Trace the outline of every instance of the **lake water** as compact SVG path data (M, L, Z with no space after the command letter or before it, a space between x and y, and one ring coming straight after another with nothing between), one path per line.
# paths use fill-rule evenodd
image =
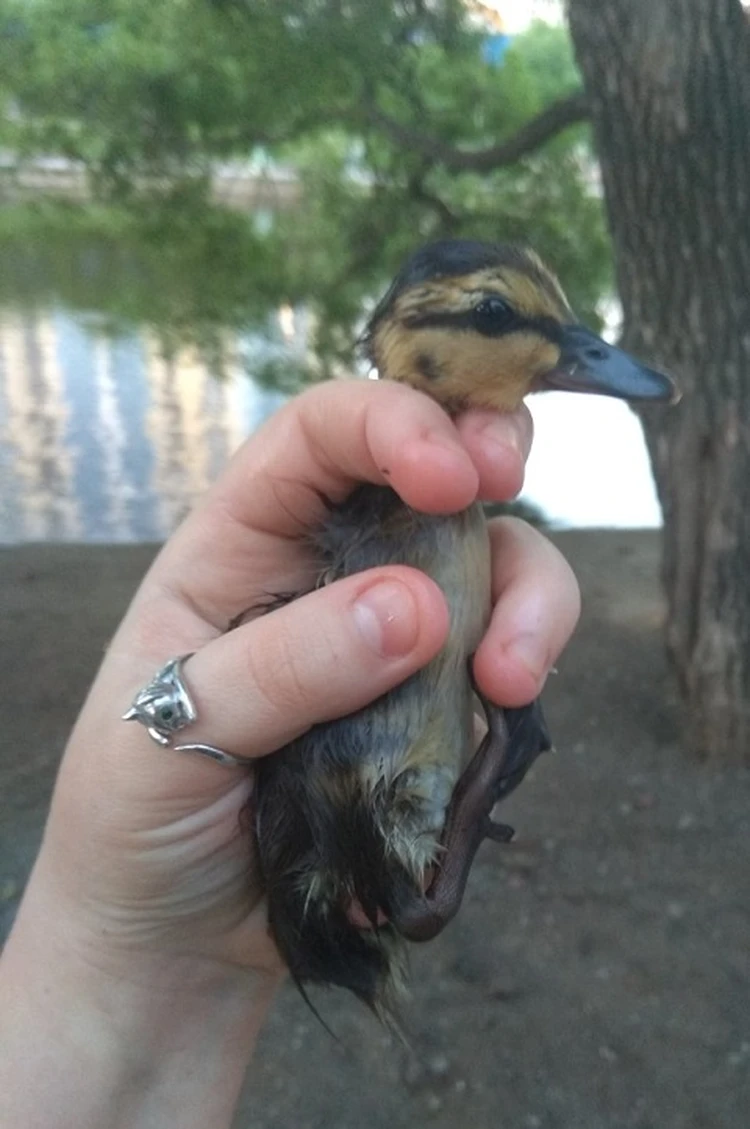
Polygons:
M0 314L0 543L36 540L89 541L140 541L161 539L172 530L197 497L212 483L238 444L278 406L283 397L260 389L243 373L230 371L223 380L216 379L201 360L188 350L167 361L147 331L107 338L64 311Z
M225 465L233 450L284 401L281 394L259 386L252 378L252 355L261 356L265 342L252 334L234 341L245 361L230 365L223 379L217 379L209 364L188 348L166 359L148 329L104 336L94 318L57 309L0 312L0 544L40 540L109 542L159 540L166 536ZM558 526L656 526L660 517L639 425L629 409L616 401L566 394L549 394L531 399L537 434L524 494Z

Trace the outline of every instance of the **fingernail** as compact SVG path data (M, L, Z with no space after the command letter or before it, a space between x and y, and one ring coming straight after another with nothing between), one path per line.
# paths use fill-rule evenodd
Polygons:
M481 428L479 434L482 443L489 454L493 454L499 447L505 452L509 449L517 452L525 459L528 454L528 444L524 433L517 423L515 416L505 416L493 414Z
M354 621L363 639L376 652L385 658L398 657L408 654L416 644L418 632L418 616L416 602L409 589L397 581L382 581L369 588L357 598L353 606Z
M549 671L549 662L547 652L538 636L531 634L523 634L518 636L507 645L506 650L515 660L524 666L537 682L541 683L545 680Z

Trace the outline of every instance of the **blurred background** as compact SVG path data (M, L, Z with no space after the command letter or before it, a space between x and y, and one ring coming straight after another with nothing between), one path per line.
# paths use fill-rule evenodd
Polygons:
M408 252L434 238L457 236L529 243L554 268L581 320L676 375L685 393L679 408L637 414L620 402L565 393L531 398L537 435L523 496L575 566L585 591L583 626L547 696L559 757L539 766L509 815L520 836L507 851L484 847L461 921L415 959L415 997L407 1018L411 1048L399 1047L345 1000L325 996L318 1004L341 1041L333 1042L290 991L275 1014L252 1071L237 1127L499 1125L522 1129L740 1129L750 1108L750 814L750 192L750 22L742 0L158 0L0 0L0 769L0 928L8 930L36 847L60 751L107 639L150 558L241 442L288 397L313 380L369 375L356 344L367 314Z
M508 134L545 105L576 90L580 82L560 3L442 5L374 5L335 27L335 13L311 8L297 30L260 5L201 5L198 45L190 5L20 4L6 16L2 33L8 94L0 160L0 390L1 540L134 541L164 537L238 444L301 381L352 370L352 347L363 312L417 241L457 233L530 242L554 264L583 318L618 332L619 318L598 172L586 125L573 126L520 161L499 160L497 169L447 169L428 152L431 142L458 146ZM532 403L540 434L525 493L556 525L656 527L661 519L640 428L624 404L553 395ZM383 86L378 98L392 106L394 126L418 131L426 152L414 152L407 139L383 129L353 104L365 84Z

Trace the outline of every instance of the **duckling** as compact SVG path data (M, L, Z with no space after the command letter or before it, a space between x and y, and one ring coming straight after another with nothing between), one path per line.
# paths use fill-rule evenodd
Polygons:
M320 983L348 988L386 1021L392 1016L404 983L406 942L434 938L458 910L476 850L485 837L507 842L514 832L491 818L492 807L518 785L537 756L551 746L539 702L522 709L501 709L484 698L473 681L470 661L490 618L490 550L484 513L479 503L458 514L438 516L414 512L387 486L363 485L334 508L314 537L322 584L387 563L407 564L426 572L443 590L450 612L449 636L440 654L421 671L356 714L317 726L259 765L253 808L260 864L267 894L270 929L297 985ZM471 406L513 412L529 392L550 388L599 393L631 400L673 401L676 389L670 378L641 364L577 323L557 279L530 249L468 241L444 241L419 249L405 264L371 316L363 342L380 378L404 382L431 395L453 416ZM476 750L474 719L477 699L486 713L487 735Z

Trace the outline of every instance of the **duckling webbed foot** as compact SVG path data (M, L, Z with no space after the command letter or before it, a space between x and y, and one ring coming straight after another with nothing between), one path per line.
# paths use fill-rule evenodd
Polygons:
M518 709L503 709L488 701L471 680L473 688L485 711L488 731L474 756L456 784L447 812L445 826L441 841L442 853L434 879L424 894L415 894L414 889L397 891L388 917L399 934L411 941L426 941L435 937L457 913L462 902L470 870L480 844L486 837L505 844L513 838L513 828L491 819L492 807L518 786L538 755L552 747L539 701Z

